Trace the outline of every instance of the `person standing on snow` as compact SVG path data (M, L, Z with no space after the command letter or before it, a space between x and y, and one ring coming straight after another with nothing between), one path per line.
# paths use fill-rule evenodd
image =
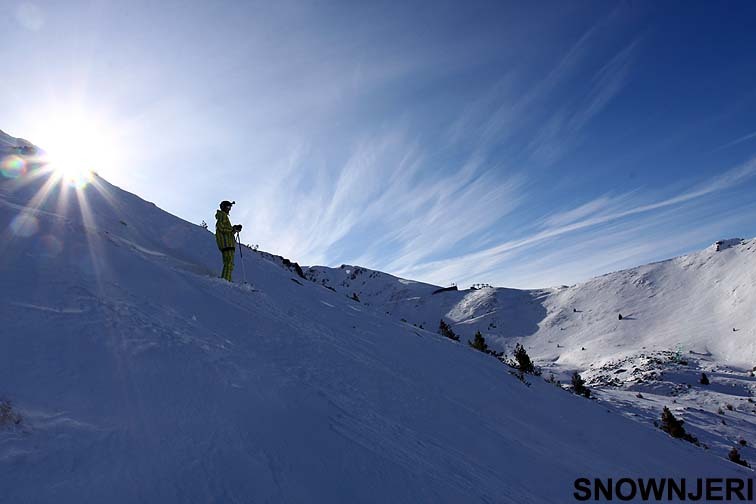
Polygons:
M229 218L229 214L232 206L236 202L222 201L220 204L220 210L216 210L216 242L222 254L223 266L221 277L230 282L232 281L232 273L234 266L235 245L236 243L234 235L242 230L242 225L232 225Z

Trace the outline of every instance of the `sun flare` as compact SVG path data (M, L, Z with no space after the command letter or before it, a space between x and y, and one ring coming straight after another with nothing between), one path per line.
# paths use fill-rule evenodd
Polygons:
M106 173L114 169L117 151L114 141L115 136L102 121L80 114L60 114L56 120L45 124L37 136L39 144L44 150L47 164L63 182L76 187L83 187L91 182L93 172Z

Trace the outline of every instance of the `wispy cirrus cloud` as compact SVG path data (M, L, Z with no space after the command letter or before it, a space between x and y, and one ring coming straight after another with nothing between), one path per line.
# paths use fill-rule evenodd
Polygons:
M488 275L504 280L510 285L534 278L545 278L550 274L561 270L566 283L568 275L565 263L551 268L550 273L545 273L544 265L554 261L555 256L565 257L565 247L581 250L583 269L595 273L612 264L623 264L627 258L648 256L649 251L658 249L655 244L661 239L669 240L670 244L681 243L686 235L689 242L703 234L699 220L705 218L713 218L714 214L686 218L678 215L664 226L663 211L674 212L688 203L704 200L721 192L752 181L756 176L756 156L746 162L676 194L652 201L644 201L640 191L633 191L614 197L604 196L542 219L536 229L516 239L504 241L481 250L436 261L414 264L399 270L397 274L428 281L457 282L485 281L481 275ZM544 254L543 247L549 242L558 251ZM722 229L724 220L709 224L710 229ZM645 218L627 224L626 219L646 214ZM506 265L516 260L519 267L513 271ZM622 245L607 248L601 244L607 241ZM646 231L655 227L661 228L655 236ZM749 213L736 218L749 220L753 215ZM695 212L698 206L688 206L689 211ZM535 251L531 259L527 257L530 250ZM679 223L689 221L687 229ZM670 228L675 229L674 236L670 236Z
M378 133L360 135L339 163L310 144L300 144L274 170L280 174L277 183L254 189L254 197L266 211L251 217L262 244L274 243L280 251L306 263L335 265L349 262L431 282L497 281L521 284L565 272L562 282L585 272L595 273L634 258L648 257L655 248L647 242L651 236L664 241L664 232L653 233L662 215L751 179L755 167L753 161L675 193L658 189L655 200L641 187L609 192L565 208L562 203L533 200L543 193L534 186L546 182L529 178L529 165L554 165L584 140L588 128L627 87L643 38L637 36L614 52L599 51L606 34L613 31L619 18L613 13L587 29L535 84L516 69L509 70L483 95L459 109L438 142L416 132L409 113L398 123L386 123ZM493 150L523 153L503 162ZM578 89L564 97L564 89ZM616 246L612 240L627 242Z
M555 213L548 216L543 219L544 225L551 228L561 227L589 217L597 214L602 211L607 211L616 206L619 200L631 196L631 194L619 196L604 195L565 211Z
M583 98L576 103L562 106L548 119L528 146L531 158L536 161L547 164L551 164L558 160L562 155L579 142L581 134L584 129L594 117L601 113L620 92L627 82L634 53L641 39L635 39L614 56L594 74L590 87Z
M448 129L447 137L451 143L458 143L467 138L473 146L473 151L480 154L512 141L514 136L536 130L526 147L533 159L553 163L575 141L576 137L594 116L598 115L623 88L627 80L634 53L641 39L637 38L610 58L597 69L581 99L573 99L568 103L555 102L555 97L562 95L560 88L574 86L585 87L582 83L585 79L586 65L591 64L608 32L615 31L621 22L620 9L616 8L591 26L560 56L546 74L534 80L522 70L512 69L494 84L487 93L467 105ZM520 145L512 145L513 149L520 149Z
M332 264L349 258L358 263L379 264L389 269L443 255L460 242L484 232L517 207L520 201L521 179L515 173L506 176L480 159L468 159L458 168L439 173L431 169L423 151L404 132L393 131L358 143L347 161L336 170L308 166L307 149L301 148L276 170L281 174L278 184L256 190L254 198L265 211L243 216L254 221L253 227L261 238L284 244L287 253L313 264ZM362 249L356 244L361 236L369 246ZM299 189L286 191L286 186Z
M756 132L754 132L738 138L719 147L713 150L713 152L717 152L742 143L752 139L756 138Z
M528 287L550 287L559 284L572 284L600 274L665 259L697 249L721 237L729 229L746 224L752 217L754 208L748 208L748 214L715 215L711 216L702 215L689 207L678 211L670 210L647 216L634 222L614 225L603 228L599 231L564 240L556 246L545 245L529 257L511 261L494 271L483 272L486 277L498 277L497 285ZM695 223L689 226L674 226L680 217L694 219ZM672 234L669 228L676 228Z
M503 178L493 170L484 168L474 161L469 161L463 169L454 175L437 180L424 187L405 186L375 207L376 214L394 210L394 215L389 220L393 230L382 240L391 251L390 260L385 267L390 270L448 254L450 250L488 230L521 204L523 195L519 192L523 182L519 176L513 175ZM374 253L362 257L372 264L379 259ZM414 201L409 207L404 203L408 199Z

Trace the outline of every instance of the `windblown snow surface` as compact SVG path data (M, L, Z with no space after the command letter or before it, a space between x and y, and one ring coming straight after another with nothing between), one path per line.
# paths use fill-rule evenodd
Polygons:
M0 318L0 397L11 401L20 423L0 426L0 501L11 503L65 503L438 502L571 503L575 477L749 477L751 473L712 452L671 438L651 425L627 419L620 410L570 394L533 376L527 387L496 359L400 320L301 277L274 256L244 250L244 271L256 288L217 280L221 260L212 234L98 178L77 192L32 163L26 170L5 170L0 186ZM501 295L527 300L529 312L521 316L523 326L561 325L548 302L528 299L534 294L503 290ZM14 139L0 134L4 158L19 154ZM570 291L545 293L546 299L568 298ZM574 350L564 358L577 363L582 355ZM234 277L240 281L243 271L238 256ZM640 309L620 307L633 314L641 322ZM535 321L541 309L549 315Z

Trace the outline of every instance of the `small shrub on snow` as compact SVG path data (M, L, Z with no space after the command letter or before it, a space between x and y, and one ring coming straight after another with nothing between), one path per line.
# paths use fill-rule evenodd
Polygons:
M737 448L733 447L728 454L728 459L733 462L742 466L750 468L751 467L749 463L741 457L739 450Z
M669 409L669 408L665 406L661 416L661 423L660 428L674 438L682 439L695 444L699 444L697 438L686 432L683 426L684 421L677 419Z
M585 386L585 380L581 377L577 371L575 371L572 376L571 382L572 384L574 393L589 398L591 394L589 388Z
M553 373L550 373L549 378L545 380L546 382L561 388L561 383L558 379L557 381Z
M710 383L710 382L706 374L707 373L702 373L701 376L700 380L700 384L705 385L709 385Z
M0 428L13 425L17 425L21 423L22 417L16 412L14 410L10 401L6 400L0 400Z

